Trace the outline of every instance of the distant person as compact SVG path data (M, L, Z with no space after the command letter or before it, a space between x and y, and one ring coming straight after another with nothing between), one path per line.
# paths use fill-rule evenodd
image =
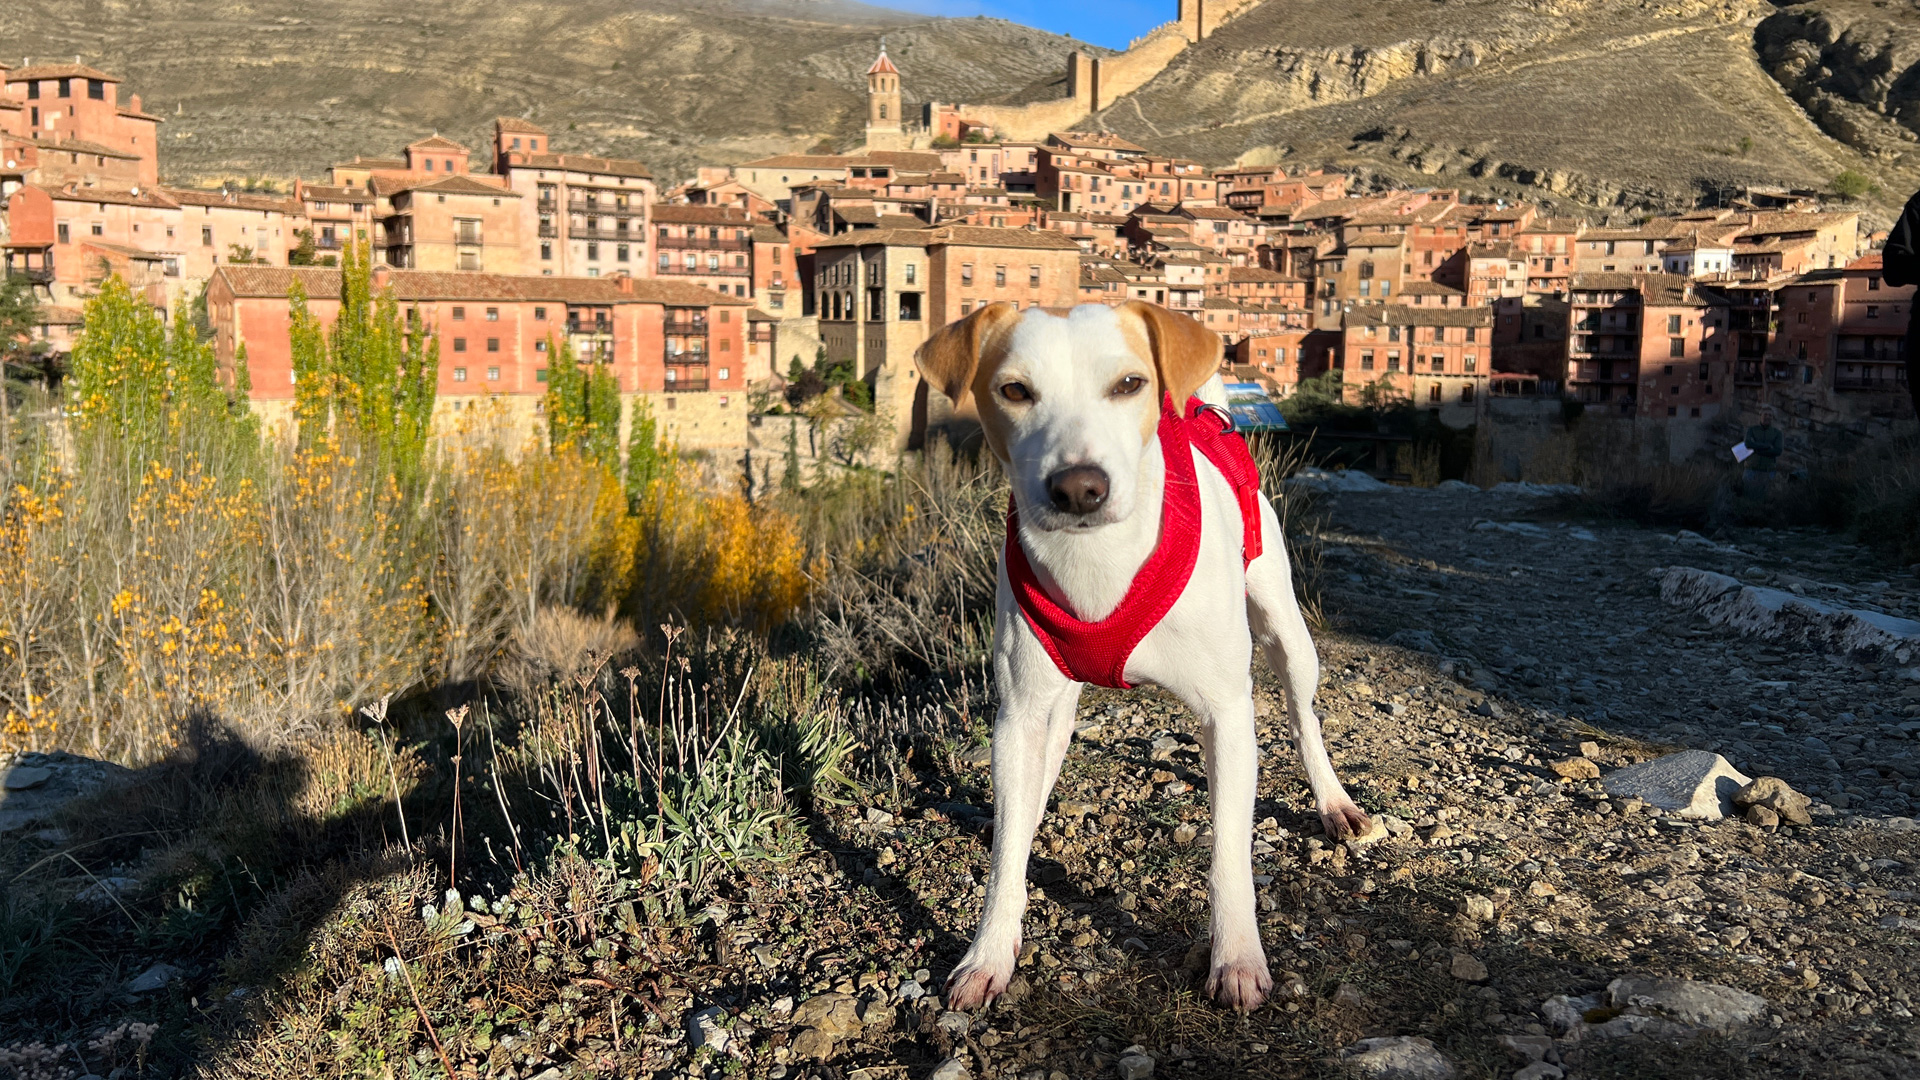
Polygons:
M1920 285L1920 191L1907 202L1902 214L1893 226L1883 249L1883 276L1889 284L1898 287ZM1920 416L1920 294L1916 294L1916 304L1909 305L1909 324L1905 340L1905 366L1909 390L1918 416Z
M1772 406L1762 406L1758 423L1749 427L1745 432L1744 443L1751 453L1745 462L1743 477L1744 492L1750 498L1759 499L1764 497L1774 475L1778 460L1784 449L1784 433L1774 424L1775 412Z

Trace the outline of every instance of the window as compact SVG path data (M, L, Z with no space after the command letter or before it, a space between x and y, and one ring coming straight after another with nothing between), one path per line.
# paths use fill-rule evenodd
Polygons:
M1036 289L1040 287L1041 279L1041 267L1037 265L1031 265L1029 268L1029 288Z
M624 263L630 261L630 247L626 244L618 244L616 247L616 261Z
M457 337L453 339L453 350L457 353L465 353L467 344L466 339L462 337Z
M540 245L540 258L544 261L550 261L553 256L553 250L552 243L543 241Z
M70 243L69 223L62 222L57 225L57 242L61 244ZM210 236L210 230L203 230L204 242L209 245L212 243Z
M434 171L434 163L432 159L425 159L424 164L425 171L430 172Z
M721 367L717 369L717 376L719 380L724 381L730 378L730 367Z
M1390 372L1398 372L1400 369L1400 353L1396 350L1389 350L1387 358L1387 370Z
M545 306L535 306L533 313L533 317L535 321L545 321L547 317L547 312Z
M901 292L899 296L898 318L903 321L917 321L921 319L921 304L922 294L918 292Z
M1477 369L1477 357L1473 354L1466 354L1463 359L1463 368L1466 373L1475 373Z
M961 266L961 284L964 286L970 286L973 282L973 264L964 262Z
M548 380L548 370L543 368L535 370L536 382L545 384ZM544 341L540 344L544 345Z
M39 83L37 80L27 82L27 98L31 100L36 100L40 98Z
M1669 315L1667 322L1667 333L1670 335L1681 333L1681 316L1677 315Z
M1364 371L1370 371L1374 370L1375 357L1371 350L1361 352L1361 369Z
M499 321L499 309L496 307L487 307L485 315L486 321L493 322Z
M104 236L104 224L100 222L93 222L90 226L90 233L94 236ZM1872 317L1878 310L1874 308L1869 308L1869 317Z
M1477 327L1469 326L1465 328L1465 341L1469 343L1473 343L1477 341Z
M970 313L973 305L971 300L962 300L960 306L960 314L964 316Z
M467 369L464 367L455 367L453 370L453 381L457 383L462 383L466 381L467 375Z
M994 283L996 287L1005 287L1007 280L1006 265L996 265L995 270L995 279Z
M1690 417L1695 418L1701 417L1701 409L1698 407L1692 407L1690 410Z
M1439 403L1442 399L1442 386L1438 383L1429 384L1428 401L1435 403Z
M1670 349L1669 355L1672 357L1683 357L1685 354L1685 340L1682 338L1671 338L1669 343Z
M1677 406L1667 406L1667 416L1672 417L1677 415Z
M88 79L88 97L93 100L105 100L105 85L103 80L95 79Z
M451 310L451 317L453 321L464 321L465 317L465 310L463 306L453 306Z
M67 98L71 96L71 80L67 78L58 79L57 86L58 97L63 98Z
M1430 370L1437 372L1443 371L1445 367L1445 360L1443 355L1439 354L1434 354L1430 356Z
M1876 275L1871 275L1867 278L1869 291L1878 291L1880 288L1880 277Z
M489 337L487 340L487 351L491 353L498 353L500 350L500 339L496 337Z
M1804 324L1808 322L1808 313L1803 311L1796 313L1796 322L1800 324Z
M1866 305L1865 317L1869 319L1877 319L1879 315L1879 307L1876 305ZM96 225L96 231L99 226Z
M544 338L535 342L534 347L536 353L543 353L547 351L547 342ZM544 374L544 369L540 374L540 381L545 381Z
M1672 375L1675 369L1673 364L1667 364L1669 365L1664 365L1663 374Z
M488 381L498 381L500 378L500 368L496 366L491 366L486 369L486 377Z

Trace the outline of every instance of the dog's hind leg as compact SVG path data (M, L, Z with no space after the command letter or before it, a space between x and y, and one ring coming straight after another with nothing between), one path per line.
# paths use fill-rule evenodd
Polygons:
M1332 767L1313 705L1319 674L1317 652L1295 597L1280 524L1267 498L1261 496L1262 535L1265 539L1263 554L1247 567L1247 591L1250 626L1256 645L1262 649L1285 690L1294 746L1307 776L1326 835L1340 840L1361 834L1369 828L1369 820L1348 795Z
M1003 697L994 727L992 753L993 797L995 822L985 910L970 948L947 982L947 1008L963 1011L987 1003L1003 991L1010 980L1021 943L1021 924L1027 902L1026 869L1030 849L1050 790L1058 776L1071 736L1082 684L1063 677L1030 635L996 660L996 682Z

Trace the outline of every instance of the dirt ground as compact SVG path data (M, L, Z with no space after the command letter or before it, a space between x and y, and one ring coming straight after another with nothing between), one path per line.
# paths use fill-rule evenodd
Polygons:
M1502 1038L1559 1035L1547 998L1600 992L1618 976L1687 977L1762 995L1766 1013L1758 1022L1683 1040L1558 1038L1547 1060L1574 1077L1783 1076L1890 1078L1920 1074L1913 1004L1920 958L1913 805L1920 694L1913 672L1738 640L1660 602L1652 568L1688 564L1912 614L1920 583L1823 534L1755 531L1710 540L1567 518L1547 500L1397 490L1334 496L1319 575L1332 629L1317 634L1324 671L1320 700L1336 765L1362 805L1392 827L1390 838L1362 849L1328 843L1319 833L1268 673L1260 670L1262 775L1255 871L1276 999L1246 1018L1203 1000L1207 799L1197 744L1184 710L1150 693L1088 692L1080 732L1036 844L1021 972L1007 998L971 1017L941 1010L940 984L965 947L983 892L992 818L983 746L959 747L937 780L820 817L819 853L710 910L704 957L679 988L689 1013L718 1004L714 1022L736 1033L732 1051L688 1053L677 1035L659 1045L662 1075L745 1073L775 1077L1115 1076L1130 1048L1172 1077L1343 1075L1338 1052L1363 1037L1421 1035L1465 1077L1510 1077L1526 1063ZM1717 750L1747 775L1777 775L1816 799L1808 827L1689 822L1607 797L1597 780L1563 780L1549 765L1583 753L1604 772L1680 748Z

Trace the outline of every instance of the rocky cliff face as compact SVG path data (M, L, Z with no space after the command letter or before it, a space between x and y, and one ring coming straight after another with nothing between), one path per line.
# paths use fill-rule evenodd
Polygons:
M1534 0L1381 0L1362 6L1334 0L1270 0L1187 52L1135 95L1106 110L1097 121L1145 145L1194 158L1343 168L1396 184L1457 186L1478 194L1541 200L1570 211L1665 209L1726 197L1749 185L1823 189L1843 168L1869 172L1890 192L1920 178L1920 160L1880 152L1904 137L1889 133L1913 91L1904 50L1920 49L1920 34L1867 33L1860 19L1817 39L1813 31L1780 36L1827 59L1806 69L1820 80L1816 92L1841 104L1805 109L1784 94L1759 42L1800 8L1780 10L1758 0ZM1848 136L1830 114L1879 139Z
M1920 3L1866 3L1849 0L1819 0L1785 7L1761 22L1755 31L1755 46L1766 69L1829 135L1879 159L1894 162L1914 156L1920 145Z

